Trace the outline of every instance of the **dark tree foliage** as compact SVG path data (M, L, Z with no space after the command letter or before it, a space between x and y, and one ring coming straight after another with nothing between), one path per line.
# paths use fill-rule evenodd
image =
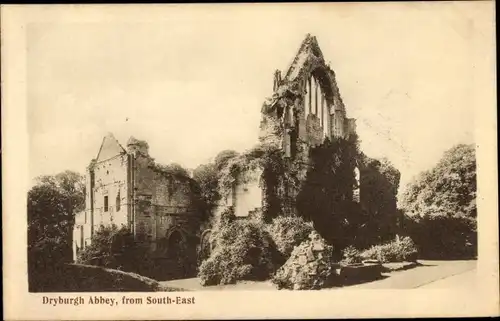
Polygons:
M397 207L397 196L400 178L400 172L386 159L378 160L369 158L365 156L360 167L361 177L360 182L361 204L364 214L361 224L362 244L357 245L363 248L373 245L383 243L394 238L398 231L397 226L399 215Z
M352 136L349 140L339 139L332 141L326 140L322 145L310 150L310 156L311 166L307 173L306 179L297 197L297 210L300 216L312 221L316 230L330 243L334 245L335 256L340 256L342 249L353 243L359 223L360 211L359 205L353 201L353 189L356 184L354 172L358 151L357 138Z
M82 250L78 255L77 262L81 264L94 265L121 270L129 272L134 272L147 275L150 271L146 271L150 259L146 248L137 244L134 240L133 234L125 227L118 228L116 225L106 226L102 226L96 231L92 237L91 243Z
M37 183L37 186L50 186L57 189L68 198L65 205L68 211L77 212L85 209L85 178L81 174L67 170L66 171L53 175L47 175L41 176L36 179Z
M157 170L158 170L166 174L167 174L180 178L189 178L190 176L188 171L183 167L179 164L175 163L165 165L161 164L155 164Z
M67 171L54 176L42 176L37 179L37 184L28 193L27 215L28 219L28 266L30 282L30 290L36 288L37 280L61 265L72 261L72 234L75 212L84 208L85 190L83 177L76 173Z
M199 165L194 171L193 174L193 178L198 184L200 188L200 192L204 203L204 210L208 213L212 213L219 201L221 197L218 188L218 180L219 180L217 168L213 163Z
M202 206L206 218L209 218L218 204L221 198L221 194L219 190L219 183L221 176L221 172L231 160L239 155L236 151L230 150L223 150L217 154L213 162L199 165L193 172L193 179L199 187L200 192L203 205Z
M454 258L468 258L477 256L477 235L476 182L476 167L475 150L473 145L459 144L446 151L441 159L435 167L422 173L411 183L407 187L403 195L400 205L405 214L404 226L405 232L411 236L415 241L423 258L449 259Z
M404 222L404 230L415 242L419 250L419 257L425 259L468 259L477 257L477 223L475 218L460 216L436 215L432 215L424 217L415 216L411 217L406 216Z
M228 164L229 160L239 155L236 151L232 150L224 150L220 152L219 152L215 158L214 160L214 164L218 172Z

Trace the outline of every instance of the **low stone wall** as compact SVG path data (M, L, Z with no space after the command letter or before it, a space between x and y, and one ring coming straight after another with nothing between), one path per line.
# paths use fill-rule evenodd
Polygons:
M419 264L416 262L397 262L395 263L385 263L383 264L383 268L384 272L391 272L407 270L413 268L417 267Z
M362 281L367 281L374 280L378 279L382 277L381 272L382 274L383 269L382 265L374 263L370 263L368 264L358 264L342 266L337 269L339 280L343 283L356 283Z

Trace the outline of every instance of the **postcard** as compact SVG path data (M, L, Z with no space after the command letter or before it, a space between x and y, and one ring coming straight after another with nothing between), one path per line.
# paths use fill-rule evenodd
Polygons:
M4 313L5 320L113 320L332 318L491 316L499 315L496 79L494 2L488 1L449 2L137 5L2 5L2 150Z

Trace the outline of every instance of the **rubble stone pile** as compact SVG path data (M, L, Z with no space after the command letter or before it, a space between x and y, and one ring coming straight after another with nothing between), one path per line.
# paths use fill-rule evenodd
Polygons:
M330 285L335 277L335 264L332 257L333 247L327 244L325 240L315 231L312 231L306 241L295 247L289 259L278 270L273 278L273 282L279 289L283 288L297 290L302 290L319 289Z

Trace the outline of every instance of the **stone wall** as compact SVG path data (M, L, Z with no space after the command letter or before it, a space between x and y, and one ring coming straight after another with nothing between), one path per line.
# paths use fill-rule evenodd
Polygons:
M74 259L76 259L76 247L81 248L86 245L90 244L92 234L96 232L101 225L107 226L114 224L118 226L127 225L130 211L129 206L130 202L128 181L129 161L129 157L126 152L118 143L112 135L107 135L103 140L97 160L93 160L87 170L86 177L86 209L75 216L75 224L73 232L73 239Z
M94 166L94 176L95 176L93 204L94 212L94 230L100 225L107 225L114 224L118 226L127 225L127 216L128 218L127 207L128 203L127 196L128 191L127 184L128 158L126 154L121 154L105 161L97 162ZM105 203L107 198L107 205Z
M235 216L248 216L249 213L254 211L262 207L262 196L263 194L262 189L259 185L260 178L262 171L260 170L255 170L245 174L246 179L243 183L237 184L236 183L234 195L236 200L233 203L235 211Z
M309 114L306 121L306 132L307 136L306 140L309 144L311 146L317 146L324 142L324 131L322 126L321 125L320 120L316 115L310 114Z
M75 215L75 225L73 231L73 258L76 259L77 255L77 248L82 249L84 245L90 244L91 233L91 226L89 218L90 214L85 212L86 211L81 211Z
M154 162L149 156L138 153L135 159L135 190L137 201L134 209L135 215L135 230L137 239L147 241L153 250L159 252L160 257L166 250L164 246L170 233L174 230L178 230L187 240L194 237L198 231L199 226L200 214L197 210L196 205L196 198L191 187L189 179L163 173L155 168Z
M181 178L159 172L153 160L148 154L147 143L133 139L129 141L128 152L120 146L113 136L109 135L103 140L97 161L92 162L86 176L87 191L86 200L86 210L76 215L76 221L73 233L74 245L74 256L76 260L76 247L82 248L86 241L90 244L93 223L93 232L97 231L100 225L108 226L114 224L120 227L124 225L130 227L135 236L136 240L156 251L159 244L165 244L168 237L174 230L178 231L187 242L195 242L196 234L199 233L200 217L197 207L197 197L193 192L190 178ZM194 250L197 244L191 244Z
M356 133L356 119L352 118L347 118L345 124L345 132L347 136L348 136L352 135Z

